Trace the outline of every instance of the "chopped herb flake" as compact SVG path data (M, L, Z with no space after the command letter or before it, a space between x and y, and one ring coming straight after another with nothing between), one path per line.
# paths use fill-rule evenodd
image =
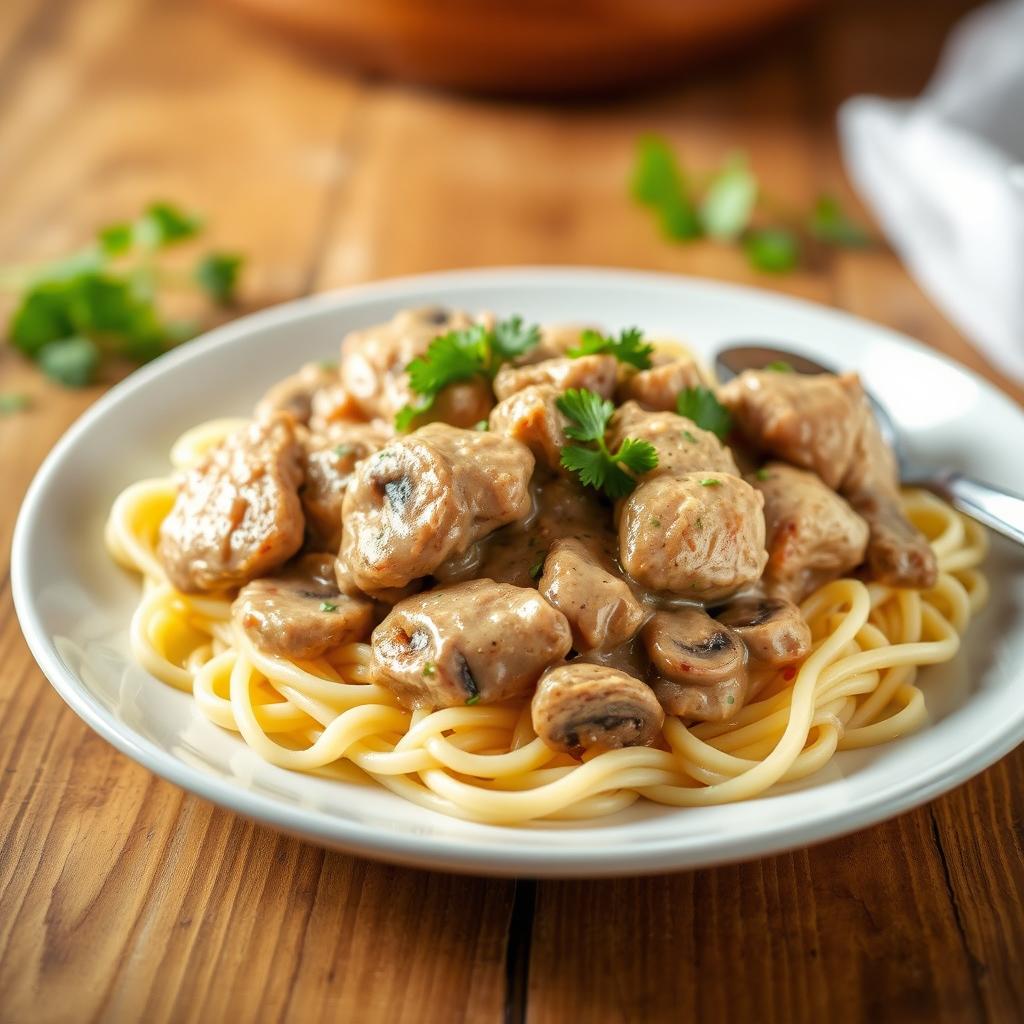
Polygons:
M701 487L717 487L721 485L721 481L716 478L712 478L708 477L710 478L705 478L700 481Z
M651 517L649 521L651 527L656 529L661 527L661 520L656 517Z
M755 475L758 480L763 481L770 479L771 475L768 469L763 466L756 471Z
M4 393L0 395L0 415L7 415L28 409L31 404L31 400L28 395L21 393Z
M465 701L466 706L470 706L478 704L482 698L480 693L476 693L469 697Z
M545 557L542 557L530 567L529 572L532 579L536 580L542 575L545 561Z
M321 601L320 607L320 611L328 613L332 613L337 611L337 605L329 601Z
M687 430L682 430L682 437L688 442L692 444L697 442L697 438L691 431Z
M428 677L432 677L436 675L436 664L432 661L427 661L424 665L422 672L422 675Z
M782 373L793 373L794 369L789 362L782 360L773 360L765 365L763 369L767 371Z

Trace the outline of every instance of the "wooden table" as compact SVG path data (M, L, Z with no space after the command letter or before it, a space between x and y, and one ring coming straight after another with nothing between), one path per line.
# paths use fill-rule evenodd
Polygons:
M336 854L276 834L185 794L117 753L85 727L52 692L28 654L13 613L7 571L9 540L21 495L50 444L98 393L59 391L8 352L1 352L0 389L32 392L34 409L0 422L0 1021L336 1020L437 1021L751 1020L1010 1021L1024 1011L1024 749L1014 753L967 785L911 814L830 844L740 866L616 882L490 881L398 869ZM888 250L828 252L797 274L765 281L728 248L666 245L624 192L634 140L644 130L664 132L701 168L745 146L772 193L797 207L842 182L833 128L837 102L856 91L915 92L928 76L943 33L965 4L903 0L835 5L815 23L796 27L672 90L613 103L559 107L476 101L355 79L252 27L202 4L133 0L8 0L0 9L0 261L56 254L155 196L168 196L211 213L215 237L250 254L247 301L254 306L356 281L437 268L541 262L625 265L751 281L846 308L915 335L1023 396L994 373L924 298Z

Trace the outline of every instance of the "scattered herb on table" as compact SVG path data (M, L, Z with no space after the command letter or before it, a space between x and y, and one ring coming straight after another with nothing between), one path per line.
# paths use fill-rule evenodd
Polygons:
M11 393L0 393L0 416L4 416L27 410L31 405L31 399L27 394L10 392Z
M677 413L693 422L699 427L715 434L720 440L724 440L731 428L732 422L729 410L720 403L712 391L703 387L693 387L682 390L677 398Z
M567 469L577 474L582 484L604 492L609 498L616 499L628 495L636 485L635 477L658 466L658 453L648 441L626 437L615 453L611 452L605 441L605 432L615 409L612 402L587 389L569 389L557 399L557 407L570 421L564 432L573 440L589 443L593 446L567 445L562 448L561 464Z
M482 376L491 381L501 365L532 349L541 339L538 325L525 325L519 315L497 322L492 329L478 323L464 329L450 331L433 339L424 355L412 360L407 367L410 387L417 398L396 413L395 424L398 430L407 431L416 417L429 410L442 390L450 384Z
M183 286L200 289L211 302L224 306L233 303L243 258L236 253L208 252L199 259L191 274L181 275L159 265L163 251L198 237L202 229L201 219L167 202L152 202L135 221L114 223L101 228L92 244L72 256L37 268L11 268L0 272L0 284L19 296L7 330L12 345L39 365L48 376L69 387L80 387L93 383L107 358L125 359L134 363L145 363L196 333L196 325L164 318L157 301L161 290Z
M651 356L655 347L651 344L643 341L643 332L637 328L628 328L621 331L618 336L606 336L592 329L587 329L582 332L579 346L567 350L567 355L574 358L595 354L613 354L619 362L625 363L641 370L651 368Z

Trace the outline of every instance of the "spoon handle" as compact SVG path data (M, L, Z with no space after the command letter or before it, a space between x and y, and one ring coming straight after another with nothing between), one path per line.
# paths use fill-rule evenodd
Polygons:
M1020 544L1024 545L1024 497L1000 489L957 472L950 472L929 480L926 486L948 501L958 510Z

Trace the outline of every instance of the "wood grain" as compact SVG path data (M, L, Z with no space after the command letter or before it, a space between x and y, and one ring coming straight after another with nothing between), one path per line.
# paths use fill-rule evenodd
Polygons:
M757 1020L1019 1020L1024 1005L1024 752L1017 750L970 784L914 813L831 844L750 864L644 880L562 883L482 881L394 868L322 851L215 809L148 774L93 735L52 693L24 646L11 604L7 553L18 503L45 451L99 391L63 392L0 349L0 390L29 392L34 408L0 423L0 1021L368 1021ZM912 92L924 83L942 35L965 3L940 0L923 23L910 0L839 4L769 47L668 91L611 103L547 106L479 101L361 81L304 57L299 50L202 4L131 0L14 0L0 7L0 262L60 254L96 227L156 196L169 196L210 212L215 239L249 253L248 305L398 273L459 266L539 262L625 265L742 280L839 305L906 331L979 370L1021 401L1024 391L1001 379L930 305L888 251L814 252L800 273L766 281L726 246L668 246L623 195L633 142L643 130L666 133L695 167L711 166L733 147L744 146L776 201L800 210L824 189L845 191L832 129L836 103L856 90Z

